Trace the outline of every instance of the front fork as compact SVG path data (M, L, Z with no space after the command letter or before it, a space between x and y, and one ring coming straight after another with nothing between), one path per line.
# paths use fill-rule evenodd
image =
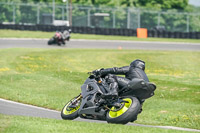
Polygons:
M77 103L80 99L81 101L82 95L80 94L76 97L78 98L75 98L72 102L71 100L71 105L67 108L72 109L73 109L77 107Z
M76 100L80 100L82 97L81 92L76 99Z

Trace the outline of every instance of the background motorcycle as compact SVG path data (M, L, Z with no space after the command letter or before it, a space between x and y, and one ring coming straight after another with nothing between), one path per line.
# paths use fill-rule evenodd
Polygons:
M109 91L107 89L108 84L106 82L104 78L95 75L90 72L90 76L89 77L84 83L81 87L81 91L82 90L81 94L76 97L75 97L68 102L67 103L63 108L61 112L61 115L62 119L72 120L80 116L81 118L90 119L105 120L109 123L126 124L126 123L135 121L137 119L137 115L141 112L141 106L144 100L154 95L154 90L155 92L156 87L153 83L147 82L142 79L134 79L126 86L119 90L118 94L120 95L118 96L112 96L108 97L104 94Z
M57 31L53 37L48 41L48 45L56 44L60 46L61 46L61 44L65 45L65 41L69 41L70 40L70 36L71 30L66 31L68 30L66 30L62 32Z

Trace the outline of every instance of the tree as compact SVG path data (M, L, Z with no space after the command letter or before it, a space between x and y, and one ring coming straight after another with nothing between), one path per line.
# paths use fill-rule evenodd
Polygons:
M185 9L188 5L188 0L140 0L138 1L137 1L140 6L147 7L155 7L163 9Z
M111 0L92 0L92 4L97 5L104 5L108 4Z

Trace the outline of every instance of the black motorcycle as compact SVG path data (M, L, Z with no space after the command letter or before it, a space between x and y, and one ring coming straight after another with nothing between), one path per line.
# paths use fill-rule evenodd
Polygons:
M156 87L153 83L147 82L142 79L138 79L136 78L131 81L128 85L120 89L118 93L120 95L116 96L110 96L104 95L108 92L109 92L105 78L100 76L97 76L91 72L89 77L84 83L81 87L82 92L81 93L81 94L76 97L75 97L68 102L63 108L61 112L61 115L62 119L71 120L75 119L75 118L79 117L87 119L104 120L108 122L109 123L124 124L135 121L137 119L137 115L141 112L142 104L144 100L153 96L155 91Z
M60 46L63 44L64 45L65 45L65 41L69 41L70 40L70 36L71 30L66 31L68 30L66 30L62 32L57 31L53 37L48 41L48 45L51 45L56 44Z

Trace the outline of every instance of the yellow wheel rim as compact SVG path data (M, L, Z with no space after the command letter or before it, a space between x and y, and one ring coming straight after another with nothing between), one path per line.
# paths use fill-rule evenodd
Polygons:
M68 104L66 104L63 110L63 114L67 115L71 114L75 112L80 108L80 103L82 102L79 102L79 104L76 108L70 109L68 112L67 107L71 104L71 100Z
M132 99L128 98L123 99L123 100L128 102L126 103L125 103L123 107L118 111L112 111L113 110L117 109L114 107L111 108L111 111L110 110L109 113L109 117L111 118L115 118L120 116L126 112L130 107L132 103Z

